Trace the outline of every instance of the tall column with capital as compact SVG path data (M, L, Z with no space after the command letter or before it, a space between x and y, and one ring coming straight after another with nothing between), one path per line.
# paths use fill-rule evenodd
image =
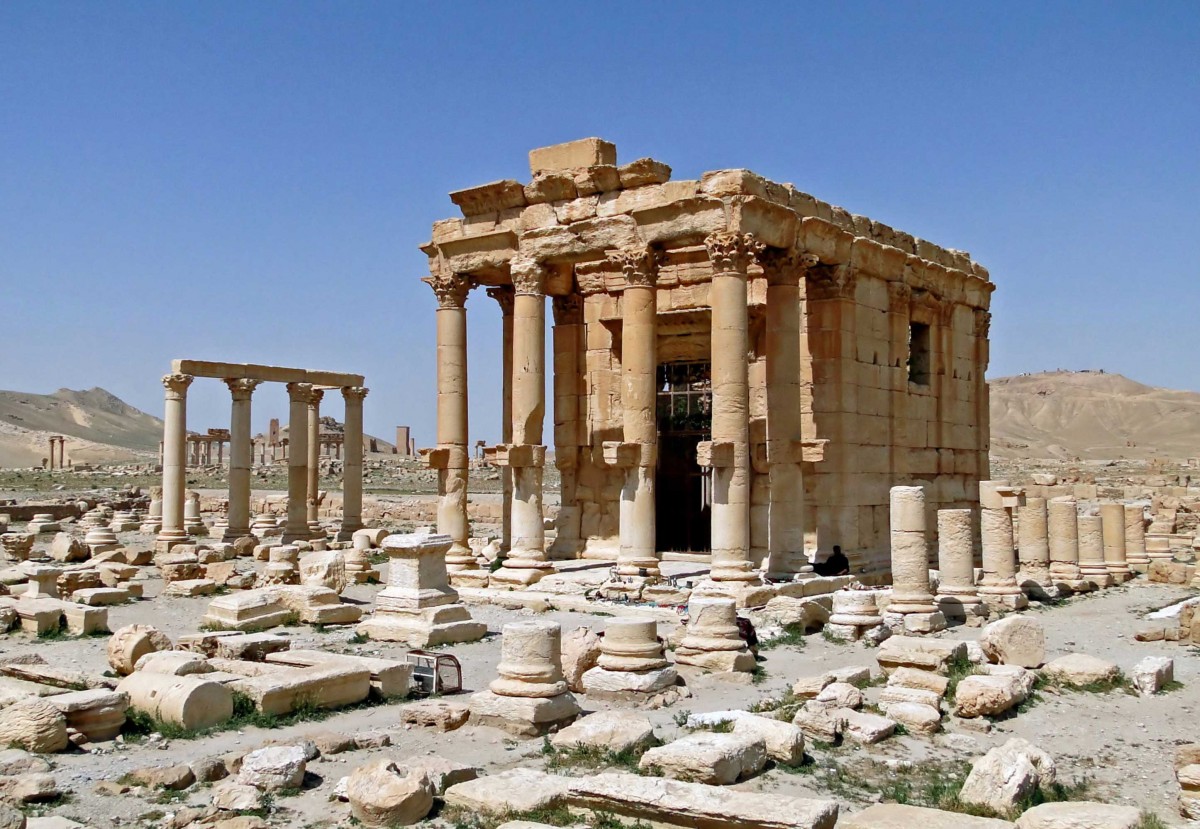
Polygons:
M227 541L250 535L250 480L252 461L251 400L252 394L260 381L249 379L226 379L225 382L230 391L232 400L230 430L231 434L228 503L228 524L222 537Z
M800 298L799 281L808 268L818 263L815 256L794 251L772 250L763 255L763 266L767 277L766 330L767 457L770 492L767 571L768 578L786 580L814 572L805 555L805 500L802 468Z
M309 401L313 391L311 384L293 382L286 385L289 397L288 476L288 498L287 519L282 539L284 545L297 541L308 541L311 536L307 521L308 467L308 417Z
M584 386L582 361L584 349L583 297L576 293L553 297L552 303L553 325L553 382L553 437L555 449L555 463L560 475L560 506L556 524L556 536L547 553L551 559L573 559L580 553L584 543L581 537L582 509L578 500L578 469L582 443L581 396Z
M491 582L499 585L522 586L537 582L552 566L546 558L542 503L542 488L545 447L542 442L545 405L545 265L525 257L515 257L510 264L515 292L513 325L512 442L508 447L506 461L512 469L513 479L511 549L501 569L492 574Z
M306 520L311 536L316 538L325 536L319 520L319 481L321 446L320 433L320 406L324 392L314 388L311 392L307 408L307 475Z
M467 504L469 462L468 445L467 322L465 304L471 285L470 276L461 273L439 272L425 280L435 292L439 307L436 315L437 359L437 448L429 456L430 464L438 469L439 497L437 516L437 533L451 536L452 543L446 555L446 567L451 572L478 567L469 545L469 524Z
M625 468L625 479L620 498L619 548L617 570L619 576L658 578L659 565L656 553L656 521L655 480L657 449L656 381L657 368L656 283L657 269L653 250L622 251L610 258L622 269L625 280L621 301L623 322L621 335L623 438L621 461Z
M512 439L512 389L513 367L513 330L514 290L511 285L488 287L487 294L498 302L502 315L502 352L501 356L502 370L501 443L508 445ZM513 483L511 467L505 466L501 468L502 496L503 500L502 508L501 550L506 553L511 547L511 514Z
M351 540L354 532L363 527L362 516L363 478L363 401L368 392L366 387L343 387L341 391L345 405L344 425L343 498L343 514L341 527L337 539L342 541Z
M747 276L749 266L763 250L763 245L750 234L718 232L709 235L705 241L713 270L710 292L711 317L712 439L708 446L701 445L701 461L712 467L711 541L712 545L711 582L723 587L758 581L749 559L750 533L750 479Z
M184 502L185 498L187 433L186 428L186 402L187 390L193 379L191 375L167 374L162 380L165 391L162 526L156 540L156 551L167 551L175 544L187 542L188 536L184 528Z

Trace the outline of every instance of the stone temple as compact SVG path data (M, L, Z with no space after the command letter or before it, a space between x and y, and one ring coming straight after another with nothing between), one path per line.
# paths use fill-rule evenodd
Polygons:
M468 465L466 299L477 286L497 301L503 320L503 442L488 453L505 470L507 559L491 578L493 586L531 585L560 558L616 559L618 575L654 580L663 556L711 556L710 589L757 581L756 568L785 581L811 571L805 553L840 546L857 576L885 580L889 564L889 488L901 483L925 486L927 510L972 507L988 471L989 274L965 252L936 245L742 169L711 171L694 180L673 181L668 165L648 158L618 166L615 145L592 137L530 152L531 182L503 180L451 193L463 216L436 222L426 252L437 302L438 445L425 454L440 473L439 531L455 539L447 560L451 570L472 569L467 517ZM542 477L546 462L561 472L561 505L550 544L542 520ZM542 435L547 370L552 371L553 435ZM546 299L552 307L552 360L546 365Z

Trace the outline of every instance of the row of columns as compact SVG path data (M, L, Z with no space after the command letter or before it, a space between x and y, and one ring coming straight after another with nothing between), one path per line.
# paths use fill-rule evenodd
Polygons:
M289 402L288 514L283 541L308 540L321 530L318 518L318 462L309 450L318 448L319 407L324 391L305 383L288 383ZM165 400L163 458L162 528L156 540L156 548L164 549L187 540L184 522L187 441L186 416L187 391L194 378L183 374L164 375ZM231 395L230 457L227 540L250 535L250 486L253 445L251 429L251 397L260 380L225 379ZM345 387L341 389L345 404L345 442L347 454L343 470L343 518L340 536L348 537L362 526L362 402L369 390L361 387Z
M65 436L50 436L48 440L49 448L48 468L51 470L66 468L65 455Z
M201 435L189 435L187 439L190 449L187 453L190 466L208 466L214 464L213 455L213 447L215 443L217 449L215 465L223 465L225 440ZM160 443L160 457L163 451Z
M751 451L749 438L748 277L752 264L761 263L768 274L767 372L770 416L768 426L771 500L768 573L784 579L805 571L801 422L799 277L816 258L766 250L751 234L719 232L705 239L713 273L710 291L713 410L711 440L700 445L701 463L713 469L711 588L731 589L759 579L750 560ZM507 558L491 579L497 584L528 585L548 570L542 514L543 424L545 409L545 264L517 255L510 264L513 285L488 289L504 310L504 442L496 449L496 461L503 469ZM657 578L655 480L657 457L656 381L657 357L656 254L650 249L618 251L609 258L623 273L622 318L622 441L604 445L605 461L626 471L620 502L618 576ZM437 296L438 417L437 448L429 453L430 463L439 470L438 530L455 540L446 560L452 572L477 566L468 546L467 493L468 452L466 319L465 302L473 282L467 274L440 271L426 279Z

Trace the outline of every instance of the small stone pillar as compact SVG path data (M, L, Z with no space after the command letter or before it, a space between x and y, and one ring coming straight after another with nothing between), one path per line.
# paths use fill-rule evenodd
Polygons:
M979 485L981 513L980 519L983 573L978 585L978 593L987 606L1012 610L1022 609L1029 604L1016 579L1016 557L1014 547L1012 510L1020 505L1021 492L1006 481L981 481Z
M351 541L355 531L363 528L362 513L363 485L363 404L369 390L364 387L342 387L341 392L345 405L344 430L344 445L345 453L342 478L343 508L342 522L336 537L338 541Z
M1126 561L1125 528L1125 519L1124 506L1119 503L1106 502L1099 505L1102 530L1103 556L1107 568L1115 583L1120 584L1134 577Z
M152 487L150 493L150 499L148 512L138 530L145 534L156 535L160 532L162 525L162 503L163 491L161 487Z
M581 710L574 696L568 691L561 664L561 627L555 622L530 620L506 624L502 631L501 660L497 668L498 678L489 684L489 689L475 694L470 701L472 719L479 724L498 727L519 736L540 736L569 724L578 716Z
M948 621L959 621L973 625L982 623L987 613L974 582L973 514L971 509L944 509L937 512L939 582L936 604Z
M27 575L28 579L26 591L20 595L22 600L46 599L59 599L60 595L57 582L63 571L60 567L33 565L24 565L23 572Z
M287 520L282 539L285 544L309 540L311 535L307 522L308 472L307 468L308 450L308 402L313 390L310 384L293 382L287 384L289 400L288 465L288 495Z
M364 533L352 536L350 548L344 551L345 565L347 580L351 583L362 584L378 578L378 572L374 570L370 562L369 555L371 548L371 541Z
M946 623L945 616L938 610L930 585L924 488L919 486L895 486L890 489L890 520L891 562L893 586L892 599L885 612L885 621L891 616L890 626L901 627L910 632L927 633L945 629Z
M736 605L734 599L712 595L704 596L693 593L688 605L689 619L684 636L675 650L676 664L693 666L716 672L751 672L755 666L755 660L741 636L737 624Z
M881 627L883 623L883 617L878 607L877 599L880 591L862 587L849 587L835 591L832 595L832 612L824 629L831 636L852 641L857 640L872 630Z
M1064 586L1076 591L1089 590L1090 584L1081 577L1079 563L1078 526L1077 505L1074 498L1067 496L1051 499L1048 503L1048 545L1050 560L1050 576L1057 585Z
M190 536L202 536L207 535L207 528L201 516L199 492L189 491L186 494L184 513L184 528Z
M389 558L388 585L377 595L374 614L359 624L358 632L375 640L405 642L413 648L479 640L486 634L486 625L474 621L448 581L445 557L454 541L448 535L398 534L385 537L381 546Z
M1148 571L1150 560L1146 549L1144 507L1140 504L1124 504L1126 558L1128 567L1135 573L1144 573Z
M669 665L657 633L657 623L653 620L619 620L608 625L600 642L601 652L597 666L584 673L583 684L589 699L622 701L656 705L667 701L664 696L675 697L678 678L675 668Z
M1102 520L1100 516L1080 515L1078 519L1078 546L1081 577L1092 583L1098 588L1112 587L1114 581L1105 562L1103 541Z
M92 526L85 535L84 542L89 548L92 556L105 552L122 549L120 542L110 526L104 525Z
M515 257L511 263L511 275L515 291L513 333L513 348L512 443L497 453L497 463L512 468L513 492L511 507L511 548L500 569L492 573L489 586L519 588L535 583L554 568L546 556L542 488L546 449L542 442L545 403L545 265L525 257Z
M1019 562L1018 583L1028 597L1038 599L1057 598L1058 594L1049 572L1048 512L1046 499L1039 496L1027 496L1018 511L1018 558Z
M155 542L156 551L165 552L173 545L186 542L189 538L184 526L184 502L185 498L187 433L186 428L186 396L193 377L181 374L168 374L162 380L165 392L163 467L162 526Z

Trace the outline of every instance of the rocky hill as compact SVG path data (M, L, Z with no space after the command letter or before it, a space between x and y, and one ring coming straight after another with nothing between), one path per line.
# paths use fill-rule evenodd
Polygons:
M1200 393L1159 388L1140 384L1121 375L1094 371L1069 372L1061 371L990 379L992 455L1008 458L1078 458L1084 460L1165 457L1179 459L1200 456Z
M48 454L47 440L50 435L64 435L67 439L67 456L78 462L90 462L156 458L163 427L161 420L129 405L107 391L98 387L83 391L60 389L49 396L15 391L0 391L0 466L35 466Z

